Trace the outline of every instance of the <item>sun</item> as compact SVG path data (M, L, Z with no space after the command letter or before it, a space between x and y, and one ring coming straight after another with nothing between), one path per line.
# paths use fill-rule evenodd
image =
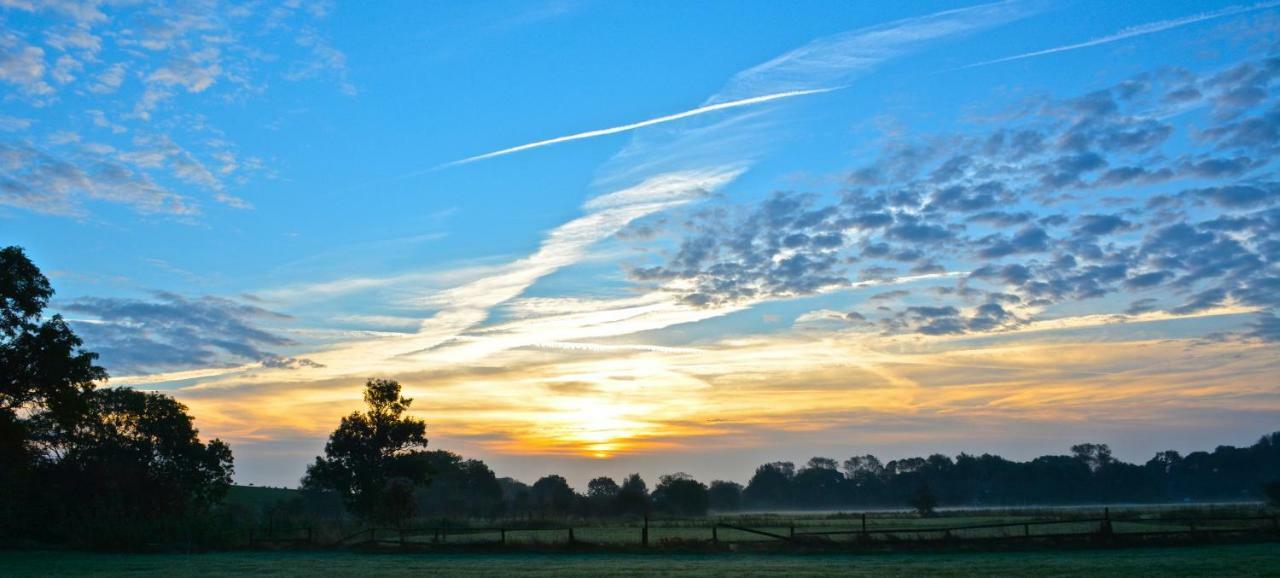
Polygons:
M599 397L576 397L560 400L553 420L556 424L548 432L557 444L575 448L576 453L600 459L607 459L625 450L651 426L633 418L635 409L628 404L620 403Z

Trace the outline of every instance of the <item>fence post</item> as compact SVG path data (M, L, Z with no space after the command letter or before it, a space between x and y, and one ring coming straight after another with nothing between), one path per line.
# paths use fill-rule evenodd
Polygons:
M1024 524L1024 537L1030 538L1030 525L1028 524Z
M642 547L647 547L649 544L649 521L647 513L644 518L641 536L641 541Z
M1113 531L1112 525L1109 513L1109 507L1104 507L1104 517L1100 527L1100 533L1105 536L1109 537Z
M500 544L505 546L506 544L506 530L504 529L500 529Z
M568 534L569 544L575 544L575 537L574 530L571 526L569 529L568 527Z
M793 541L794 541L795 535L795 527L794 522L791 522L789 528L789 538Z
M869 539L869 536L867 528L867 515L865 512L861 514L861 537L864 541Z
M406 541L405 532L403 528L398 528L399 540L399 544L402 549L406 547Z
M310 545L313 543L313 528L309 526L308 528L307 526L307 544Z
M718 544L718 524L714 524L712 527L712 542Z

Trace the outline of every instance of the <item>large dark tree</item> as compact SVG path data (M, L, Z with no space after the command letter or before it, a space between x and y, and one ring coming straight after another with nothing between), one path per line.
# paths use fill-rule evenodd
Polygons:
M0 531L17 531L28 537L119 545L174 537L155 535L156 527L189 524L223 496L231 482L232 458L229 446L217 439L202 444L185 407L167 396L121 388L94 389L108 374L94 363L98 355L81 349L82 342L58 314L44 321L43 312L54 292L48 280L18 247L0 248L0 521Z
M50 436L37 432L38 423L56 423L65 428L73 424L84 411L84 395L107 377L106 372L94 364L97 354L81 351L81 341L58 315L43 321L43 312L54 292L48 280L18 246L0 249L0 533L18 532L31 513L38 508L34 493L41 485L38 468L49 461L36 440Z
M792 481L795 476L794 464L790 462L775 462L759 466L743 492L744 501L754 507L775 507L792 506Z
M337 491L351 510L363 517L396 521L404 517L401 492L406 480L411 484L427 483L430 473L429 463L423 453L428 444L425 421L404 415L413 401L401 396L401 385L393 380L369 379L363 396L368 410L354 413L342 418L339 426L330 436L325 448L325 454L308 467L303 482L304 489Z
M646 483L638 473L633 473L625 479L619 489L616 499L616 507L618 512L628 515L643 515L648 513L649 507L649 496Z
M792 488L796 504L805 507L820 507L833 505L833 501L842 501L846 486L846 478L837 470L837 463L834 459L818 457L813 457L795 476L792 482Z
M568 513L574 502L575 493L569 485L566 479L561 476L552 474L541 478L534 483L531 490L531 497L535 506L542 515L563 515Z
M95 365L97 354L81 350L82 342L59 315L42 321L43 311L54 292L48 280L17 246L0 249L0 459L0 483L17 474L17 469L29 466L39 453L31 445L35 434L31 430L33 419L56 422L61 427L70 427L85 410L85 394L107 378L105 370Z
M621 487L610 477L603 476L592 479L588 484L587 497L595 514L602 515L613 514L616 510L616 499Z
M721 480L711 481L708 491L708 505L711 510L725 512L738 511L741 507L743 485L734 482Z
M492 470L482 460L466 459L457 454L440 449L422 454L432 475L428 485L417 490L417 509L422 515L461 517L495 517L503 512L503 489Z
M232 482L233 458L229 446L218 439L203 444L185 407L169 396L123 388L102 388L87 394L87 412L74 426L67 430L47 429L54 432L47 441L49 450L61 457L46 467L45 486L41 491L50 499L44 514L56 513L58 518L69 522L74 534L87 527L94 535L80 537L104 544L126 544L155 539L156 527L168 527L202 513L223 498Z
M687 516L698 516L703 515L707 512L709 502L707 486L684 473L677 473L669 475L662 476L653 493L653 501L656 509L676 515Z

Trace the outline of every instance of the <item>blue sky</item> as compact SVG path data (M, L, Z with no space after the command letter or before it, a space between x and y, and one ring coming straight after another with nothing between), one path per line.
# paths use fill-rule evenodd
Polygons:
M22 245L55 282L57 303L119 384L168 391L190 406L204 432L233 442L242 482L293 484L339 416L356 407L363 378L400 378L431 425L433 445L486 459L503 475L665 473L744 479L757 462L833 454L995 451L1021 457L1062 450L1076 440L1110 442L1124 458L1250 441L1274 428L1279 249L1276 168L1279 3L1159 2L848 3L820 2L167 3L31 2L0 0L0 243Z

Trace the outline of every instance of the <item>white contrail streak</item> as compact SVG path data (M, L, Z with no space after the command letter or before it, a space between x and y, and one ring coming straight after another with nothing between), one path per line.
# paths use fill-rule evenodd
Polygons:
M673 121L720 110L753 105L780 99L819 93L829 92L839 88L822 88L820 89L796 90L747 98L704 106L678 113L615 127L595 130L534 142L462 159L441 165L441 167L456 166L536 148L566 142L619 133L644 127Z
M1202 13L1181 18L1161 21L1130 27L1110 35L1075 44L1068 45L991 60L967 65L959 68L965 69L1018 60L1100 45L1138 36L1154 33L1203 21L1280 6L1280 1L1268 1L1245 6L1233 6L1215 11Z

